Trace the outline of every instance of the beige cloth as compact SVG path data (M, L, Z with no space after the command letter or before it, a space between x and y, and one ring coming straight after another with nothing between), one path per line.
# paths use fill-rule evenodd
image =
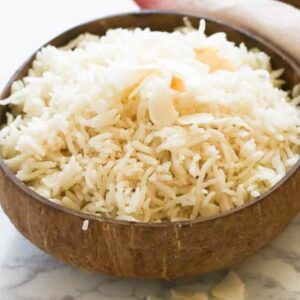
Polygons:
M206 16L214 17L236 25L242 26L249 31L255 32L266 39L271 41L283 49L295 59L300 65L300 10L281 2L272 0L137 0L137 2L146 8L154 8L169 9Z

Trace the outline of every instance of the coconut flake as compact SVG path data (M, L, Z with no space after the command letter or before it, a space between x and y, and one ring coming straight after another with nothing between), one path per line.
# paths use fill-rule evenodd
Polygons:
M173 97L172 93L170 89L162 78L151 78L147 83L144 88L145 95L148 100L148 106L150 119L157 127L170 126L177 120L178 114L174 107L173 102Z
M218 299L223 300L244 300L245 298L245 286L238 275L234 272L230 271L224 279L212 289L212 295Z

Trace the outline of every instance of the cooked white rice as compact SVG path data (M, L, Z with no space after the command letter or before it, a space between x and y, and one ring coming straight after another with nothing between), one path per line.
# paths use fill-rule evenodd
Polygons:
M300 102L299 87L295 88L291 95L280 89L282 70L271 71L270 59L264 52L247 50L243 44L237 46L227 40L225 34L220 32L209 36L204 35L205 25L202 21L199 30L184 30L171 33L137 29L133 30L120 29L110 30L102 37L86 34L80 36L65 47L59 49L52 46L44 47L37 55L27 77L13 84L11 97L1 101L2 105L11 104L12 110L7 115L7 123L0 132L1 155L17 177L42 196L66 207L120 220L149 222L174 221L208 217L235 208L260 195L281 179L299 158L299 111L295 106Z

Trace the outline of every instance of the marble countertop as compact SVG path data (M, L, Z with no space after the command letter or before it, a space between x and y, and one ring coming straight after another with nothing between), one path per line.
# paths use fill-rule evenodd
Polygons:
M174 281L157 281L127 280L86 273L66 265L47 255L39 250L19 234L0 209L0 300L120 300L146 299L149 294L163 295L171 288L178 286L185 286L193 290L207 291L223 277L226 271L209 274L201 277ZM51 37L71 26L106 14L138 9L130 0L86 0L83 5L81 0L53 0L49 1L31 0L0 0L0 7L1 66L0 77L0 87L7 79L23 60L38 47ZM240 265L235 268L246 284L248 300L300 300L300 216L298 216L290 226L270 245Z
M89 274L66 265L49 256L38 249L19 234L0 209L0 300L126 300L144 300L148 294L164 295L171 288L182 286L188 287L192 290L207 291L223 277L226 271L216 272L199 277L172 281L148 281L128 279L120 279L94 274ZM300 300L300 214L280 236L269 245L254 256L234 268L242 278L246 285L248 300Z

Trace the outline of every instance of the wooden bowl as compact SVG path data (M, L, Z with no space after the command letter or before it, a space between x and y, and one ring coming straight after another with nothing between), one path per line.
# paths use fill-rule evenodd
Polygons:
M47 253L69 264L91 272L97 272L124 277L155 278L173 278L204 273L231 266L241 261L268 243L287 225L300 209L300 180L299 161L288 173L285 177L267 192L253 201L238 208L214 217L192 221L156 224L135 223L104 218L100 220L96 217L59 206L33 192L16 178L1 159L0 161L0 199L3 209L17 229L34 244ZM125 27L149 27L156 30L172 31L176 27L183 25L183 15L173 13L145 12L120 15L99 19L73 28L53 39L49 43L56 46L62 46L72 39L85 32L102 35L110 28ZM297 66L280 50L259 38L241 30L207 18L207 30L209 34L220 31L226 32L229 39L237 43L243 42L249 47L257 47L269 54L275 68L284 67L285 71L284 76L287 82L286 88L290 88L300 81L300 72ZM18 69L1 94L2 99L9 95L12 82L25 76L31 64L33 56ZM6 122L4 113L7 108L0 110L0 124ZM90 220L87 232L82 230L83 220ZM198 17L189 16L190 21L197 27L199 22Z

